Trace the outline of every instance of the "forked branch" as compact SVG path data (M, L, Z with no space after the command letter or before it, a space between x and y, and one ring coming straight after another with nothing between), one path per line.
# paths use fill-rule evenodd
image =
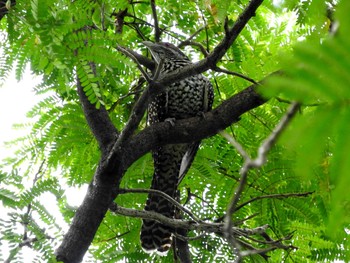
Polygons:
M286 114L281 120L279 124L275 128L267 139L261 145L258 150L258 155L256 159L251 159L248 154L244 151L243 147L232 137L228 137L227 134L224 134L229 141L237 150L241 154L244 159L244 163L241 169L240 174L240 180L239 184L236 189L231 201L228 206L225 218L225 227L224 227L227 239L232 246L235 251L237 255L236 262L241 262L243 255L240 248L238 242L234 238L232 234L232 228L233 224L232 217L233 213L237 210L237 205L241 197L243 191L246 184L249 170L253 168L259 168L265 164L267 159L267 155L271 148L275 143L283 131L287 126L296 113L299 108L299 104L295 102L291 105Z

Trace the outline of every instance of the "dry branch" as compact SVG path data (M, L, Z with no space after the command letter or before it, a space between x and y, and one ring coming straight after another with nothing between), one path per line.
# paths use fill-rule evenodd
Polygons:
M232 228L233 224L232 217L233 213L237 210L237 205L241 197L241 195L246 184L249 170L253 168L259 168L264 165L267 159L267 155L271 148L275 143L279 137L283 130L284 130L296 113L299 107L299 103L293 103L290 107L285 115L266 140L261 145L258 150L258 155L256 159L251 159L240 144L235 141L233 137L228 138L231 143L244 158L244 163L242 168L240 172L240 181L236 189L231 201L228 206L227 211L225 218L225 231L226 237L233 248L237 255L236 262L241 262L243 255L241 252L238 242L235 239L232 234ZM224 137L228 137L226 133Z

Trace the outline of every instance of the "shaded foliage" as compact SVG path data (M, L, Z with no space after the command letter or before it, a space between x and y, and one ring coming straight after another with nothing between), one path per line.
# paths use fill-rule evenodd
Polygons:
M348 90L350 58L349 18L345 11L350 9L348 1L341 1L337 6L331 1L301 1L293 0L274 5L269 0L263 4L217 66L227 70L241 73L257 81L277 70L283 70L284 74L275 76L261 87L260 92L271 99L262 106L243 115L239 121L226 130L238 141L251 156L256 156L258 148L282 117L290 101L302 102L300 114L284 134L280 142L268 155L268 163L261 169L251 171L239 204L247 203L234 213L233 222L240 227L253 228L269 224L268 235L277 239L294 235L283 242L298 249L270 251L268 255L272 262L316 262L322 260L350 260L348 235L349 219L349 197L345 195L349 183L347 153L349 141L349 94ZM10 259L14 262L24 262L22 248L27 246L37 254L34 262L55 262L53 252L62 238L66 225L72 220L76 208L71 206L65 194L70 188L87 185L91 181L100 157L98 146L86 122L76 91L77 76L88 98L97 108L105 107L117 129L121 130L128 120L132 107L144 88L139 81L140 74L135 64L115 48L120 45L147 55L141 41L154 39L154 22L149 1L73 1L19 1L1 21L0 28L5 40L1 42L0 77L4 82L13 69L19 81L29 64L33 74L42 75L42 83L35 88L36 93L48 95L27 114L34 120L29 126L28 135L11 143L18 151L2 162L0 177L0 198L6 217L0 219L0 236L6 250L0 250L0 260ZM244 160L224 138L218 135L203 141L192 168L179 187L180 202L203 220L220 221L239 182L239 172ZM190 37L209 51L221 40L225 33L223 29L226 16L228 25L232 25L249 1L158 1L157 6L158 21L163 40L178 44ZM139 244L140 219L122 216L107 212L86 257L94 261L109 262L173 262L172 252L164 257L143 252ZM206 234L200 238L189 242L193 262L221 262L235 259L235 254L221 235ZM215 106L250 85L246 79L210 70L207 74L216 89ZM147 154L133 163L126 173L121 183L122 188L149 188L153 171L151 156ZM146 194L127 193L119 195L115 202L125 207L143 210ZM195 61L206 57L196 45L187 45L183 51ZM59 221L44 201L47 192L54 196L61 216ZM326 15L326 7L335 9L334 18L340 25L337 31L329 33L331 21ZM309 197L257 198L269 195L309 192L314 192ZM265 262L262 256L255 255L244 258L245 262ZM140 130L147 126L145 117L139 126ZM194 237L203 233L192 231L189 236ZM242 242L249 243L253 241L242 237ZM264 243L257 243L258 248L264 248ZM91 61L97 66L94 70L90 65Z

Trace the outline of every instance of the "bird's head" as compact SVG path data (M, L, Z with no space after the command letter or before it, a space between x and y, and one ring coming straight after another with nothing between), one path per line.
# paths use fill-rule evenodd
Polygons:
M170 43L165 42L153 43L149 41L144 41L143 43L150 51L154 60L158 63L162 60L166 61L167 60L185 60L189 61L188 57L178 48L172 44Z

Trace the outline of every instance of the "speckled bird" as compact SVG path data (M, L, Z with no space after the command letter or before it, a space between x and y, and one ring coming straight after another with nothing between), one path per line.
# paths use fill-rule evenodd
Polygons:
M198 74L172 84L166 87L164 92L156 96L150 103L148 110L148 120L151 125L155 123L162 122L169 120L173 121L198 116L211 109L213 100L213 89L209 80L201 74ZM160 190L176 200L176 190L178 185L191 165L199 146L199 142L164 145L153 150L152 154L154 162L154 173L151 186L151 189ZM144 44L149 50L157 65L162 61L162 65L160 71L160 77L172 72L180 69L192 63L186 55L177 47L169 43L153 43L145 40ZM144 250L149 251L167 252L172 244L172 233L175 231L172 228L152 220L143 220L141 232L141 244ZM171 203L159 195L150 193L145 207L145 211L153 211L170 218L174 218L175 208Z

